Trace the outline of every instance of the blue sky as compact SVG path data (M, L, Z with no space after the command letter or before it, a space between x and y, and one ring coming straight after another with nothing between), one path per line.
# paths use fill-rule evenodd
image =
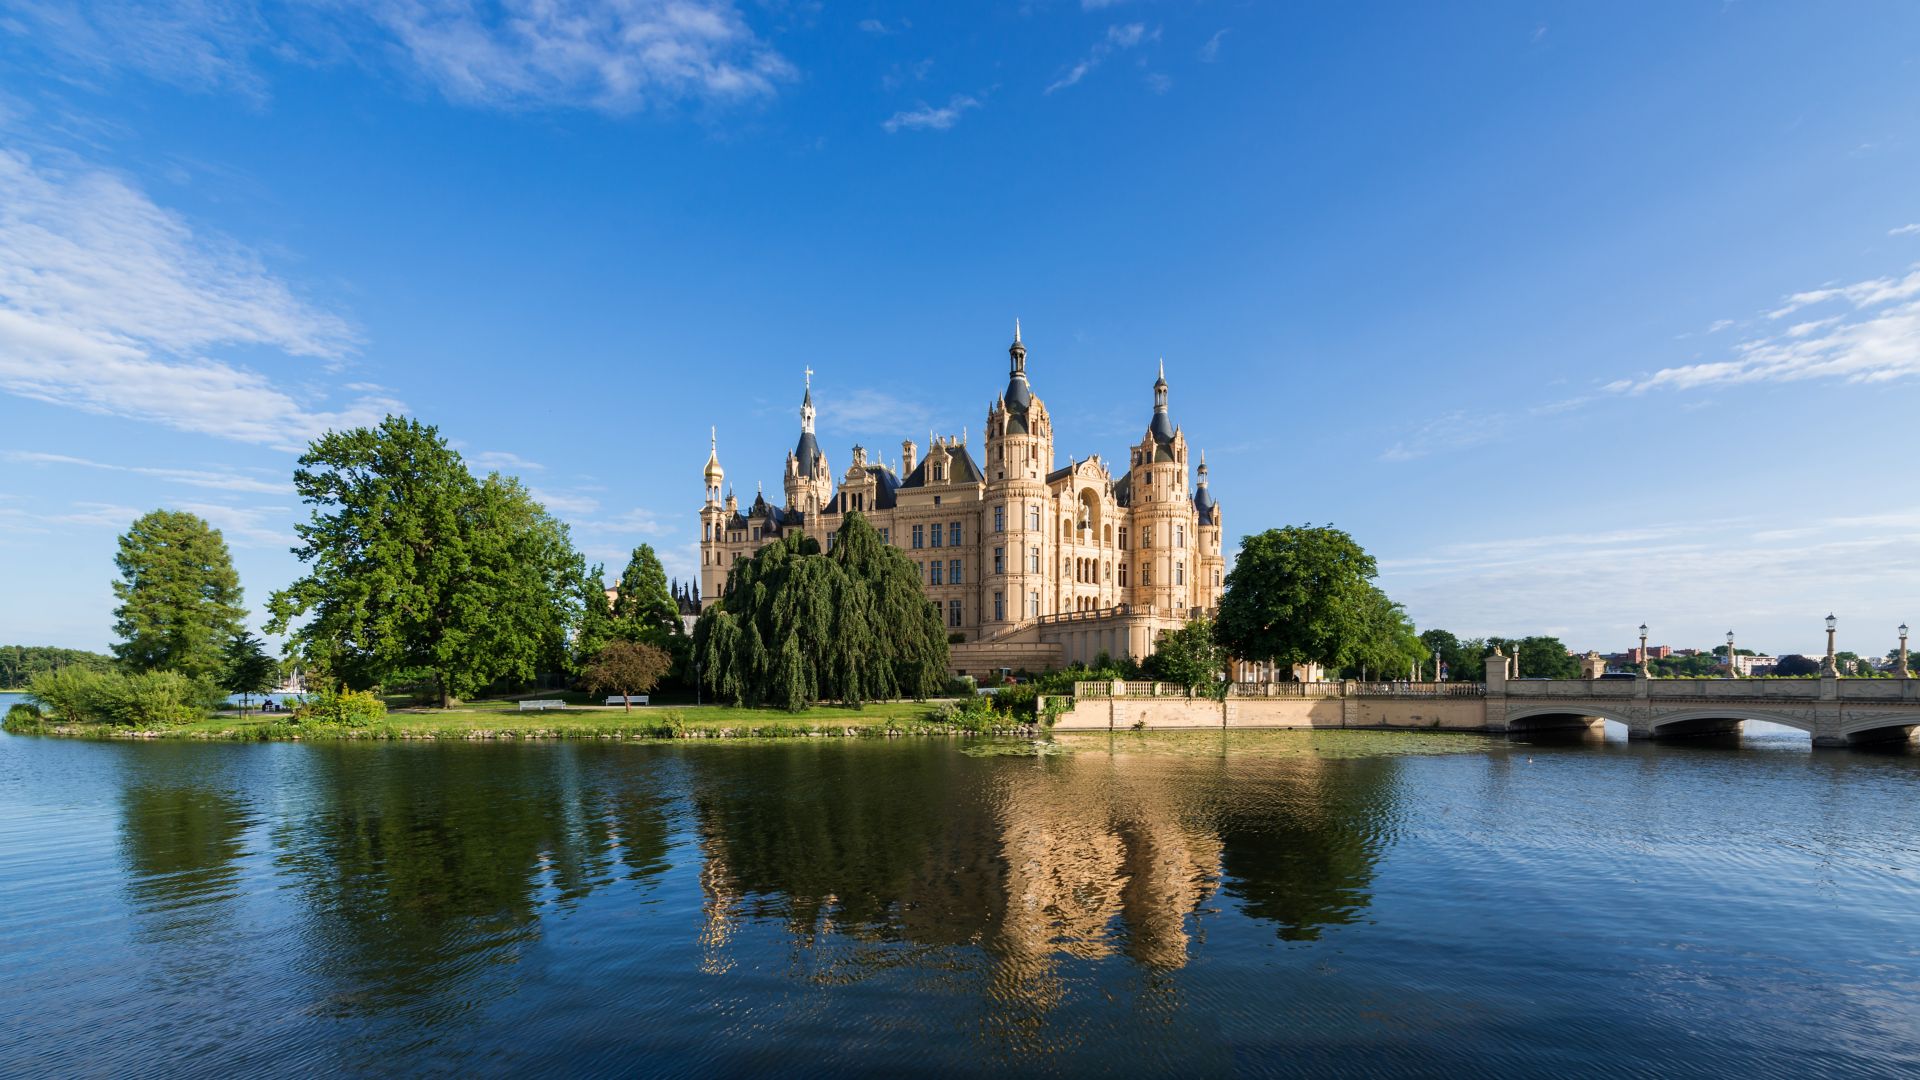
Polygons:
M1468 634L1555 632L1577 647L1623 648L1643 620L1662 641L1817 651L1828 610L1842 616L1841 647L1878 652L1920 611L1920 501L1909 480L1920 349L1920 7L1902 3L1283 5L1160 2L850 5L715 0L507 3L0 3L0 640L102 648L109 639L113 540L138 512L164 505L199 511L226 531L254 608L293 577L291 463L314 433L403 410L433 422L474 461L522 475L612 571L643 540L688 576L710 424L732 483L748 500L794 440L802 368L812 366L823 447L838 470L856 441L894 458L901 438L979 430L1019 316L1061 456L1120 455L1147 424L1156 359L1165 356L1175 418L1208 457L1231 537L1281 524L1332 521L1358 536L1418 623Z

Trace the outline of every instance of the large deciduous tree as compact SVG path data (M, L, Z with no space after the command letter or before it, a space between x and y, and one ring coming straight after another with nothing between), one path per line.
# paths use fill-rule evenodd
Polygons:
M517 481L494 474L477 480L432 426L390 415L377 427L327 433L311 445L294 475L296 491L313 509L309 522L295 526L302 543L293 550L310 571L271 599L269 632L281 633L305 616L291 638L310 666L356 688L370 688L404 675L426 677L443 707L498 680L530 681L541 671L565 667L567 640L580 621L583 566L564 525L552 518Z
M1349 674L1357 673L1374 678L1412 677L1414 665L1425 655L1425 648L1401 606L1369 582L1360 607L1360 618L1356 634L1340 665Z
M118 603L114 630L120 640L111 647L120 664L133 671L172 670L193 678L215 676L222 670L224 645L241 628L244 614L240 581L221 533L195 514L161 509L141 516L120 539L115 562L121 576L112 586Z
M849 512L843 521L832 553L822 553L814 540L794 534L733 565L722 598L702 615L694 630L693 649L702 683L724 700L797 709L819 699L853 703L886 698L930 696L942 686L948 659L945 630L936 607L925 597L912 562L883 541L861 514Z
M1274 663L1284 672L1297 664L1320 663L1334 669L1345 666L1366 634L1374 603L1371 581L1376 572L1375 560L1347 533L1331 526L1302 525L1275 529L1244 538L1233 570L1228 574L1215 625L1216 638L1235 658Z

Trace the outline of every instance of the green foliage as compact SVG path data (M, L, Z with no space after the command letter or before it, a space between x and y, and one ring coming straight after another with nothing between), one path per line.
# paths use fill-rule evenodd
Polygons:
M0 688L17 688L26 686L34 674L69 666L79 666L105 672L114 668L116 661L109 655L82 650L43 646L0 646Z
M1358 655L1377 615L1370 581L1376 574L1376 562L1347 533L1333 527L1304 525L1275 529L1244 538L1234 569L1228 575L1216 622L1216 638L1233 656L1248 660L1275 662L1283 671L1296 664L1322 663L1334 668L1345 666Z
M1775 677L1796 678L1818 675L1820 671L1820 661L1800 654L1790 654L1779 657L1772 672Z
M293 719L300 724L323 723L356 728L365 727L384 719L387 714L387 706L379 697L368 691L324 689L309 695L294 710Z
M1486 639L1486 652L1490 654L1492 647L1499 646L1507 655L1518 655L1520 674L1522 678L1579 679L1581 672L1579 659L1570 654L1559 638L1551 636L1536 635L1520 639L1493 637Z
M36 675L29 686L29 698L43 711L62 723L112 723L140 727L162 727L192 722L210 714L222 701L223 693L211 679L193 679L172 670L132 673L100 672L74 667Z
M308 522L295 526L302 543L293 552L309 566L308 574L271 598L269 632L282 633L305 616L291 640L310 667L361 689L386 684L408 670L425 673L442 705L501 681L530 682L539 672L565 669L568 643L582 619L584 566L564 525L551 517L516 480L495 474L477 481L432 426L390 415L378 427L328 433L312 443L293 476L297 492L314 509Z
M621 576L611 612L614 635L630 641L659 641L660 637L676 635L681 632L678 607L671 594L664 568L650 544L641 544L632 551L629 562Z
M0 722L0 729L11 733L22 734L41 731L44 727L46 718L36 705L26 702L16 702L9 707L3 722Z
M581 579L578 586L581 606L581 620L574 641L576 664L582 669L614 637L614 621L604 582L604 566L596 563Z
M1190 697L1198 688L1205 696L1224 697L1228 684L1224 677L1228 658L1225 650L1215 642L1213 622L1205 619L1193 619L1177 630L1162 630L1156 639L1155 651L1143 666L1153 678L1183 685Z
M279 664L265 652L264 641L244 630L229 640L224 656L224 665L220 682L221 687L230 693L240 694L244 697L271 690L278 682Z
M613 641L603 647L586 669L584 679L589 690L597 695L615 693L630 696L650 692L671 667L672 659L663 649L641 642Z
M1426 649L1400 604L1391 601L1378 587L1368 584L1363 593L1354 637L1342 666L1342 673L1349 677L1360 675L1374 679L1398 679L1411 677L1414 665L1425 657Z
M111 647L119 662L130 671L174 671L190 677L217 677L224 666L223 645L243 628L242 590L223 537L204 520L188 512L155 510L137 519L120 540L115 562L121 577L112 584L116 600L114 632L120 640Z
M1427 664L1431 669L1436 652L1447 669L1449 680L1478 682L1484 678L1483 658L1487 652L1484 641L1477 639L1462 640L1450 632L1440 629L1429 629L1418 636ZM1431 671L1429 678L1438 678L1438 671Z
M750 705L767 704L792 710L826 699L850 704L906 697L923 700L944 686L948 655L945 633L937 607L926 599L912 561L884 542L861 514L847 514L832 553L822 553L813 540L797 534L767 545L732 568L724 595L697 622L691 645L702 683L721 700Z
M975 733L986 733L1009 727L1009 717L997 711L986 697L975 695L943 703L930 713L929 718L932 722L954 730Z

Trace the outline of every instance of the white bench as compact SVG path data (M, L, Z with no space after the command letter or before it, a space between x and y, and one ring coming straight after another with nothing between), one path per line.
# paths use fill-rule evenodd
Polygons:
M604 704L608 706L617 705L649 705L649 695L635 695L624 697L620 695L607 696Z
M567 706L563 700L553 699L542 699L538 700L523 700L518 703L519 711L545 711L549 709L563 709Z

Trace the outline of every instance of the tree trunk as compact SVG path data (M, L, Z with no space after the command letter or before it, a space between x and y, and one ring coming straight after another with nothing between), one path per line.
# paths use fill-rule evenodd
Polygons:
M631 710L631 693L623 691L623 701L624 711L630 715Z

